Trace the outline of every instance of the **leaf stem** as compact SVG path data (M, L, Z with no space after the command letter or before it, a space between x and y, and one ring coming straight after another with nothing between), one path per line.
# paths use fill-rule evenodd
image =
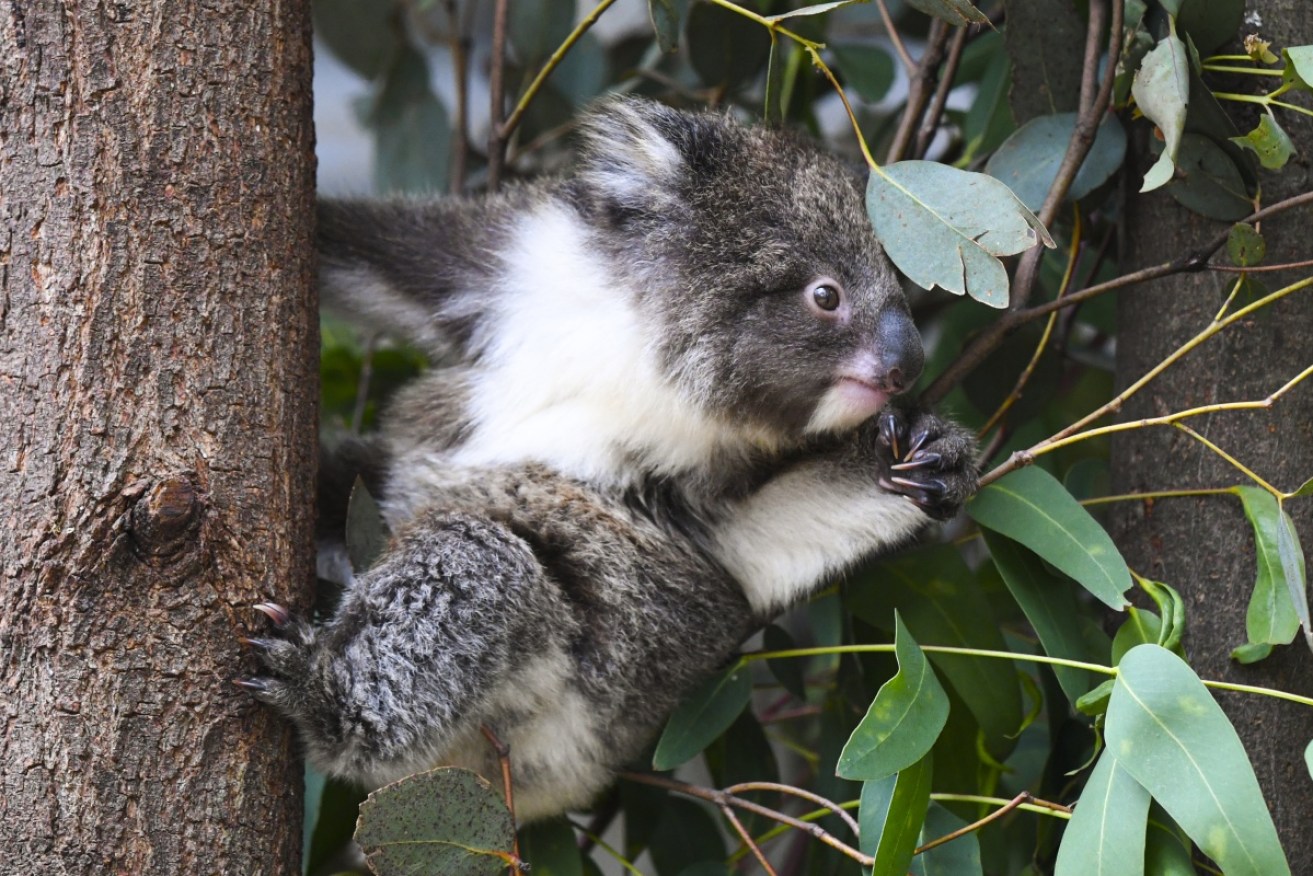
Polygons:
M1239 67L1217 64L1203 63L1200 68L1205 71L1213 72L1237 74L1282 77L1282 71L1274 69L1246 67Z
M1105 675L1116 675L1116 670L1110 667L1048 656L950 646L921 646L922 652L981 657L1047 664L1089 671ZM758 660L803 657L850 653L893 653L895 646L888 644L849 645L791 649L776 651L762 651L745 653L739 658L744 663Z
M1027 802L1033 799L1031 794L1027 791L1022 791L1018 795L990 813L974 822L935 839L916 848L913 855L918 855L965 835L979 830L989 823L1002 817Z
M1070 818L1072 813L1071 807L1037 798L1031 797L1029 801L1023 802L1016 807L1021 810L1061 818L1065 820ZM940 802L958 802L971 804L992 805L1002 806L1012 802L1004 798L976 795L945 793L931 793L931 799Z
M1133 501L1154 499L1213 496L1232 493L1233 488L1229 487L1211 488L1176 490L1121 494L1081 500L1080 504L1087 507L1097 505L1125 501Z

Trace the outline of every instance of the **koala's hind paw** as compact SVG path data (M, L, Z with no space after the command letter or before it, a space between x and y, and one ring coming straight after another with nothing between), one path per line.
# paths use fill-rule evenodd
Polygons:
M234 683L251 693L258 699L291 712L302 697L296 693L297 684L309 674L315 635L314 629L307 623L297 618L286 608L275 603L261 603L252 607L266 616L278 633L278 637L239 637L239 641L253 649L269 674L235 679Z
M889 408L878 415L877 438L887 470L881 473L878 483L886 491L906 497L933 518L941 520L951 518L976 488L978 476L974 461L974 439L963 428L930 412Z

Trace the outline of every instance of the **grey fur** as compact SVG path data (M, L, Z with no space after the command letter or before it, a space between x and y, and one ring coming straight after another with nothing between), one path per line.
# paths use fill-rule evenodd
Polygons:
M325 468L323 520L339 524L344 486L360 471L379 495L396 536L376 567L351 584L334 616L319 629L293 620L279 640L260 642L269 677L256 680L257 694L295 721L317 766L374 785L444 762L495 774L494 754L478 732L486 724L510 745L519 812L527 820L584 805L650 742L684 692L726 662L752 628L807 595L838 568L902 544L931 518L950 516L975 486L971 439L962 429L923 411L889 409L879 417L859 406L910 385L922 367L922 352L901 291L864 214L860 181L835 159L790 135L636 100L612 100L587 116L578 171L480 201L325 202L320 211L321 285L327 302L422 344L439 364L399 395L374 443L350 446ZM593 340L618 346L599 368L570 364L570 344L529 369L506 335L527 310L600 276L604 287L580 290L592 304L560 301L598 323ZM544 388L536 434L506 436L494 428L522 389L498 382L524 372ZM559 235L564 254L538 277L523 264L527 228ZM805 291L822 276L842 289L842 305L832 313L808 304ZM857 371L857 403L834 390ZM598 451L576 458L569 438L575 433ZM642 413L649 395L653 411L671 410L672 424Z

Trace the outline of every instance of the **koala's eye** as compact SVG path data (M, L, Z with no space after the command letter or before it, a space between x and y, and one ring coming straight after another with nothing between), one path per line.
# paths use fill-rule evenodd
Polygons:
M822 283L813 287L811 294L813 302L821 309L827 311L833 311L838 308L841 298L840 293L837 287L828 283Z

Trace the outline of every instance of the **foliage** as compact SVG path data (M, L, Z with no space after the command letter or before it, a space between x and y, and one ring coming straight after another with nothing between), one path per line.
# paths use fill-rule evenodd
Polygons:
M789 862L777 872L927 874L1192 874L1216 865L1229 874L1289 874L1247 756L1208 688L1245 688L1200 680L1182 657L1186 610L1176 590L1130 570L1095 515L1101 504L1181 495L1105 496L1108 433L1170 425L1232 462L1236 481L1212 491L1216 502L1238 497L1253 528L1258 565L1245 630L1236 630L1235 660L1256 662L1310 630L1303 551L1284 503L1313 495L1313 480L1288 493L1266 482L1186 424L1197 415L1270 406L1313 370L1295 375L1266 399L1213 405L1137 422L1094 425L1173 362L1234 322L1313 284L1313 277L1268 293L1244 270L1262 266L1265 245L1254 223L1238 223L1206 252L1180 255L1157 275L1207 261L1225 244L1237 278L1227 306L1201 334L1119 395L1112 394L1108 341L1114 333L1106 294L1144 278L1118 276L1115 234L1129 133L1152 129L1156 161L1129 189L1163 189L1194 212L1232 224L1261 208L1261 175L1282 169L1295 149L1280 120L1309 110L1313 46L1274 47L1251 35L1242 53L1210 54L1237 40L1242 2L1189 0L1065 3L1092 21L1085 86L1018 58L988 22L1007 28L997 4L919 0L894 11L897 31L885 34L883 3L695 0L649 0L650 27L602 40L588 30L610 0L576 23L570 1L518 1L505 45L493 40L458 3L426 0L372 4L317 0L316 26L332 52L373 84L360 113L376 140L375 184L382 191L482 191L506 172L535 172L559 165L574 112L603 91L621 89L681 104L715 104L819 133L869 167L868 213L893 260L924 291L908 290L929 345L924 396L980 430L989 469L984 487L941 542L858 571L764 634L761 645L687 697L654 750L653 768L666 771L702 754L719 790L646 773L625 778L593 827L561 819L521 829L517 853L539 873L599 873L595 858L658 876L722 874L749 855ZM516 852L499 788L440 769L377 791L363 807L356 835L376 872L499 872ZM416 356L326 323L323 373L327 430L366 429L386 394L419 366ZM468 59L486 50L512 87L483 132L467 106L439 101L432 77L449 75L462 94L481 73ZM384 536L366 493L352 500L352 563L366 567ZM1021 88L1074 95L1055 112L1015 120L1007 96ZM314 838L317 851L357 800L329 783ZM1052 50L1081 53L1086 34L1054 30ZM619 848L595 835L618 813L625 831ZM1241 131L1222 104L1258 108ZM965 113L949 97L975 95ZM1009 271L999 257L1021 254Z

